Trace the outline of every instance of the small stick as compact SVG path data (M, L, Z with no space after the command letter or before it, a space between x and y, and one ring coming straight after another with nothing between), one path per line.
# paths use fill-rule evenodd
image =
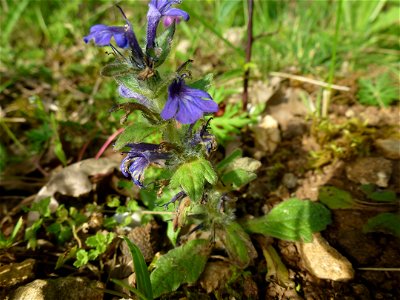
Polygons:
M400 272L400 268L378 268L370 267L366 267L364 268L358 268L358 270L369 271L387 271Z
M252 45L254 40L253 35L253 8L254 0L248 0L248 11L249 17L247 29L247 33L246 54L246 64L250 63L251 59L252 51ZM243 110L245 111L247 110L248 100L248 89L250 73L250 68L248 65L244 74L243 87Z
M123 132L125 128L120 128L120 129L115 132L115 133L111 135L103 145L94 158L99 159L104 152L111 143L117 136Z
M281 77L300 81L312 84L326 88L331 88L336 90L345 91L350 91L350 88L345 86L335 85L334 84L330 85L330 84L325 82L296 75L286 73L278 72L270 72L269 74L273 76Z

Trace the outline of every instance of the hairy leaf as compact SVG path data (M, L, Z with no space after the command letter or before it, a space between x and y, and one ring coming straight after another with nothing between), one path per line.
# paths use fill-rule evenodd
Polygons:
M157 131L157 127L155 127L147 123L143 122L136 122L136 123L125 128L125 130L119 136L114 146L114 150L119 150L129 143L133 143L142 142L144 139Z
M326 207L321 204L308 201L304 201L296 198L292 198L281 203L276 206L265 216L247 221L243 224L245 229L253 233L258 233L290 241L297 241L302 240L305 242L312 242L312 233L321 231L325 229L327 225L331 223L330 211Z
M205 180L211 184L215 184L217 180L217 176L211 165L209 161L208 161L203 158L199 158L192 161L182 164L176 171L172 177L170 184L170 188L174 188L179 187L183 189L189 196L192 201L197 201L201 199L204 189Z
M194 283L199 277L203 271L210 252L209 242L206 240L202 240L193 240L184 245L169 251L168 253L160 257L155 266L155 270L151 273L150 278L153 290L153 296L156 298L165 293L175 291L182 283Z
M221 237L224 244L227 252L230 258L234 264L241 268L246 268L250 263L257 255L257 253L248 235L244 230L239 224L235 222L231 222L230 224L223 226L224 230L220 232Z

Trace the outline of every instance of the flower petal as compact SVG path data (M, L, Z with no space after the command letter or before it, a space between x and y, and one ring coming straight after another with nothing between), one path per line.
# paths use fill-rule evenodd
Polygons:
M176 114L179 108L179 99L175 97L169 95L168 98L168 99L160 115L164 120L167 120L173 118Z
M186 21L188 21L190 18L189 14L186 12L180 9L176 8L170 8L168 9L162 13L163 16L180 17L181 17Z

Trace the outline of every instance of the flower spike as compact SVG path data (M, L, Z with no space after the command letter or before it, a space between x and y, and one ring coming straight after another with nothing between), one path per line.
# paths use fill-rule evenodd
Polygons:
M152 0L149 4L149 9L147 15L148 24L147 27L147 42L146 49L148 50L155 47L155 41L157 28L160 21L162 17L166 17L165 24L163 25L170 25L177 19L183 18L186 21L188 21L190 17L188 13L180 9L170 7L174 4L178 4L182 1L176 0Z

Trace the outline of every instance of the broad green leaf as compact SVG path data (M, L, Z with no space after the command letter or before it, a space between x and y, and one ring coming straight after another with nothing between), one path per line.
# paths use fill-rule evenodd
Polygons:
M133 143L142 142L144 139L157 131L157 127L155 127L147 123L143 122L136 122L136 123L125 128L125 129L119 136L114 146L114 150L119 150L129 143Z
M315 203L307 200L304 201L296 198L292 198L281 203L276 206L266 215L262 217L246 221L243 225L246 230L253 233L258 233L290 241L297 241L302 240L305 242L312 242L312 233L321 231L325 229L327 225L331 223L330 211L326 207L319 203Z
M156 298L165 293L168 293L176 290L182 283L194 283L199 277L203 271L209 255L210 253L210 246L208 241L199 239L190 241L186 244L172 250L159 258L155 264L155 270L151 273L150 278L153 291L153 296Z
M231 222L230 224L223 226L223 230L220 232L222 240L225 246L225 248L230 258L234 264L243 269L247 267L250 263L257 255L257 253L248 235L244 230L239 224L235 222Z
M229 156L225 157L222 161L217 164L216 168L218 171L222 171L225 167L231 163L236 159L241 157L242 155L242 151L241 149L237 149L233 151Z
M331 209L347 209L352 208L356 205L350 193L332 186L324 186L319 188L319 200Z
M364 224L363 231L366 232L383 232L390 233L398 237L400 237L400 217L398 214L390 213L381 213L374 217L369 219L365 225Z
M153 299L152 287L151 285L149 273L143 256L139 248L134 244L126 237L123 237L129 248L133 259L134 270L136 274L137 288L138 291L145 296L145 299Z
M170 184L170 188L175 188L180 187L185 191L192 201L197 201L201 199L204 189L205 180L211 184L215 184L217 180L217 176L211 165L211 163L203 158L199 158L192 161L182 164L176 171L172 177Z

